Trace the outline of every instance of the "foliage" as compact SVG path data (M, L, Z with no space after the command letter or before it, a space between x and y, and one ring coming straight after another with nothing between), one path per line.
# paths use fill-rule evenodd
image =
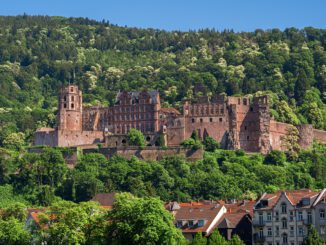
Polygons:
M31 236L29 232L24 229L24 223L20 221L15 218L10 218L7 220L1 220L0 218L0 244L13 245L17 244L24 245L30 244L30 242Z
M128 141L130 145L135 146L144 147L146 143L145 137L144 136L141 131L140 131L136 129L132 128L128 131L127 138L128 136Z
M117 196L113 210L109 212L109 219L111 220L108 231L109 231L109 240L114 244L181 244L185 243L185 239L183 238L182 234L173 224L173 217L163 206L161 200L154 198L137 198L127 193L117 194Z
M207 138L206 136L203 142L203 146L204 145L206 151L214 152L216 149L220 148L220 146L219 142L218 142L213 138L208 136Z
M308 231L307 235L304 240L302 244L305 245L325 245L325 242L322 237L321 238L316 229L316 228L311 225L308 226Z

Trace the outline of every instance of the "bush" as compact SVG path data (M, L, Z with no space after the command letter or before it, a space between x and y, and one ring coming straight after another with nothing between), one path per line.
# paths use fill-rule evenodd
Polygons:
M216 140L211 137L206 137L203 142L203 144L205 148L206 151L209 151L214 152L215 150L220 148L220 144Z
M128 136L128 141L131 146L135 146L144 147L146 143L145 138L142 132L136 129L132 128L131 128L128 133L127 138Z

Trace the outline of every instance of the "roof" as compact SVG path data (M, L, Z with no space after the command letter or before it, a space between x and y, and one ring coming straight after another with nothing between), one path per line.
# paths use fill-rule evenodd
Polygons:
M304 208L308 208L312 206L312 205L320 194L322 192L318 192L312 191L308 189L303 189L299 190L293 190L279 191L275 193L269 194L266 193L262 195L262 196L256 204L254 209L271 209L275 207L282 196L283 195L287 198L292 205L297 207ZM310 200L310 204L304 206L302 202L304 198L309 198ZM265 201L265 204L262 203L262 201Z
M254 201L242 200L244 201L239 201L234 203L228 204L224 204L227 209L227 211L216 225L215 227L222 229L223 228L230 228L232 229L237 227L237 226L244 217L252 217L253 215L253 208L256 202Z
M131 98L133 100L138 100L141 95L143 94L147 94L151 97L152 101L152 104L156 104L161 102L156 100L159 98L159 93L158 91L142 92L137 91L135 92L129 92L123 91L125 92L120 92L117 94L115 103L118 103L120 101L120 97L124 94L128 94Z
M164 113L170 113L180 115L181 114L177 109L173 108L161 108L160 111Z
M92 199L92 201L98 202L102 207L107 208L112 208L115 200L115 193L97 193Z
M181 228L183 233L207 232L209 227L212 223L214 219L219 213L224 205L216 204L211 204L193 203L189 205L187 204L185 205L182 203L178 205L180 205L180 209L174 211L173 213L175 218L175 222L184 220L188 221L191 220L204 220L204 225L200 228L197 223L194 226L190 227L187 225L182 226L184 227L179 227Z

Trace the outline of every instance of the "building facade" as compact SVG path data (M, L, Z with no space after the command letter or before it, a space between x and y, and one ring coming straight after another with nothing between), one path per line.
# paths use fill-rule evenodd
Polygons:
M191 100L184 100L181 112L174 108L162 108L158 91L145 92L118 92L114 105L107 107L82 107L82 93L75 84L61 88L59 95L59 102L56 128L41 128L36 131L34 145L64 146L64 147L103 143L110 147L127 146L126 136L130 128L136 128L144 133L148 146L152 146L156 144L158 137L164 136L166 146L179 146L181 142L190 137L193 132L197 131L201 139L209 136L220 142L222 147L226 149L242 149L249 152L257 152L268 153L271 149L284 150L283 139L287 134L287 130L292 125L277 122L270 117L269 105L267 96L255 97L229 97L222 95L215 95L211 98L204 96ZM300 137L298 143L304 148L309 147L314 139L326 143L326 132L314 129L311 125L301 125L297 127Z
M261 245L282 245L286 244L291 245L301 245L307 233L307 229L309 225L314 225L321 236L325 239L325 189L319 192L315 192L310 190L302 190L282 191L272 194L263 194L254 207L253 228L253 243Z

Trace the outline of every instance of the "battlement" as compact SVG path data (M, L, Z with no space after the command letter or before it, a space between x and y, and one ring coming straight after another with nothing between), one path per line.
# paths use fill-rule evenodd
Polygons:
M156 145L156 140L163 137L166 146L179 146L181 142L189 138L195 130L202 140L208 136L213 138L220 143L222 147L230 149L242 149L249 152L259 152L266 153L273 149L282 150L282 139L287 133L287 128L292 125L271 121L267 95L256 97L246 96L242 97L228 96L221 94L216 94L211 97L203 96L204 92L201 87L197 85L196 100L184 100L182 114L174 108L160 108L160 97L157 91L130 92L124 91L117 94L115 104L109 107L96 106L83 108L82 101L82 93L76 85L67 85L60 89L58 98L58 102L57 129L40 129L35 134L35 144L39 145L60 146L77 146L104 142L110 147L117 147L125 142L128 131L132 128L140 130L146 137L147 144L151 146ZM298 127L300 138L298 143L303 147L309 147L314 139L326 142L326 132L313 129L311 125L303 125Z

